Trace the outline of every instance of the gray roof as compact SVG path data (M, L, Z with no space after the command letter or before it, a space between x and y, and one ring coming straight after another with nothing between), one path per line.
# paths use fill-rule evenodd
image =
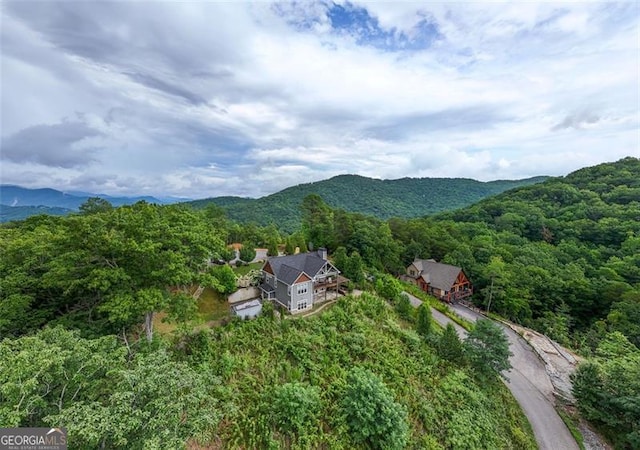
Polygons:
M295 281L303 272L313 279L322 268L328 261L324 259L316 252L309 253L301 253L294 255L281 256L268 258L268 262L273 270L275 275L279 281L282 281L291 286Z
M420 276L431 286L442 290L449 291L452 287L457 277L462 269L459 267L447 264L437 262L433 260L418 260L413 261L413 265L420 271Z
M303 272L302 270L290 266L286 264L282 264L279 266L279 270L274 269L276 272L277 279L289 285L293 285L298 278Z
M261 283L259 287L262 290L267 293L270 293L275 291L275 288L267 283Z

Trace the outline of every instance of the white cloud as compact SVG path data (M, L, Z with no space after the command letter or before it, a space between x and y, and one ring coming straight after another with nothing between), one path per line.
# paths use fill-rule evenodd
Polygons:
M336 32L327 13L331 4L315 2L289 3L47 3L37 10L18 2L2 5L2 140L14 146L2 151L2 182L114 193L136 193L198 197L217 195L264 195L296 183L318 180L342 173L355 173L384 179L408 176L472 177L485 180L546 174L561 175L582 166L630 155L640 156L639 128L639 16L637 3L614 4L589 2L563 3L355 3L376 21L355 33ZM421 33L434 34L419 42L424 48L383 47L398 36L417 39ZM35 132L41 144L51 132L59 139L47 149L30 149L27 138ZM82 171L71 165L82 163Z

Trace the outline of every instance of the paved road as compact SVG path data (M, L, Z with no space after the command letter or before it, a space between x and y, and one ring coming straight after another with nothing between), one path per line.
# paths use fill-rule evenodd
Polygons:
M510 343L510 349L513 354L510 360L512 368L507 374L508 380L506 384L522 408L532 427L538 446L542 450L579 450L578 446L564 423L557 413L554 407L553 387L543 364L526 341L511 329L499 323L503 328ZM443 314L432 308L433 318L442 325L453 323L461 337L466 337L466 331ZM474 321L483 316L463 306L455 306L451 308L459 315L469 320ZM421 301L414 296L408 295L414 308L420 305Z

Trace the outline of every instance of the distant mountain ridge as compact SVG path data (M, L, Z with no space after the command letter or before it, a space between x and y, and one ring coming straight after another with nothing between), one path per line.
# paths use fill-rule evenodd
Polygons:
M373 179L357 175L340 175L318 182L297 185L258 199L225 196L187 202L197 208L203 208L212 203L224 209L230 219L242 222L254 222L260 225L277 224L282 230L293 231L299 226L301 216L300 205L305 196L312 194L318 194L332 207L374 216L384 220L393 217L417 217L455 209L470 205L486 197L498 194L513 188L540 183L549 177L541 176L519 180L502 180L486 182L462 178L405 178L394 180Z
M36 214L64 215L75 211L91 197L97 197L105 199L115 206L131 204L144 200L148 202L161 204L170 203L151 196L117 197L103 194L79 193L68 193L49 188L31 189L13 185L0 185L0 222L23 219Z
M510 189L542 182L549 177L542 176L519 180L501 180L486 182L463 178L405 178L394 180L380 180L357 175L339 175L326 180L297 185L258 199L228 196L181 202L201 209L212 203L224 209L230 219L240 222L254 222L260 225L277 224L282 230L293 231L300 225L301 214L300 205L305 196L317 193L332 207L374 216L384 220L393 217L417 217L464 207L490 196L498 194ZM143 200L150 203L165 204L185 200L170 197L161 199L149 196L120 197L76 191L69 193L49 188L31 189L13 185L0 185L0 222L23 219L36 214L64 215L75 211L91 197L103 198L115 206L130 204Z

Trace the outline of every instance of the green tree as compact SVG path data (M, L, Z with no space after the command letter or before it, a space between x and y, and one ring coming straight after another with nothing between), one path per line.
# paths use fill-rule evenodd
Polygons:
M393 302L397 300L400 295L402 291L402 286L399 281L392 276L387 274L383 274L377 279L376 284L376 292L382 297Z
M286 239L285 244L285 252L287 255L291 255L295 254L295 250L296 244L295 246L294 240L292 236L290 236Z
M438 339L436 347L437 352L440 357L456 365L462 365L464 362L464 356L463 345L453 324L452 323L448 323L439 339Z
M102 198L98 197L92 197L80 205L79 209L80 213L86 215L90 214L94 214L106 212L110 212L113 208L112 204L106 200Z
M407 411L403 406L395 401L393 394L378 376L366 369L355 367L349 371L347 378L347 387L342 403L342 408L352 438L357 444L376 449L403 449L407 442L409 428L407 420Z
M340 246L333 252L332 257L333 264L347 277L349 278L349 275L347 273L347 267L349 260L345 247Z
M88 401L101 395L111 387L105 379L109 371L121 369L124 365L126 349L118 344L114 336L108 336L93 340L79 338L78 332L68 331L60 327L43 329L32 336L26 336L14 340L6 339L0 342L0 422L5 426L15 427L22 426L42 426L42 420L46 417L60 413L81 401Z
M502 375L501 372L509 370L511 366L509 359L512 354L509 349L509 342L503 330L491 321L487 319L479 319L463 343L464 354L480 376L486 378L497 375Z
M413 308L410 302L409 298L406 293L400 293L395 308L399 315L404 319L408 320L413 318L412 314Z
M237 289L237 278L234 272L228 264L213 266L210 271L212 276L212 287L218 292L226 296L236 291Z
M246 243L240 248L239 253L239 259L244 262L247 263L251 262L256 257L256 253L254 244L250 243Z
M88 273L85 282L93 285L101 281L106 271L110 279L100 310L107 313L111 321L122 326L134 324L144 315L144 326L147 339L151 340L153 336L153 317L156 312L166 308L175 300L184 301L184 295L199 279L208 259L216 255L225 246L212 227L204 221L200 214L184 207L174 205L162 207L141 202L131 207L116 208L103 228L98 229L95 236L86 236L86 228L81 228L77 238L82 244L80 256L91 258L95 271ZM88 239L96 240L88 246L84 245ZM101 290L108 285L100 285ZM97 274L98 280L93 279Z
M282 432L286 434L300 434L307 428L314 426L319 416L321 405L319 388L298 382L291 382L276 387L270 400L271 410L271 416L276 427Z
M296 245L298 248L299 252L304 253L308 251L308 242L305 237L304 233L300 232L294 235L296 238Z
M229 223L226 212L223 208L213 203L208 203L203 212L207 220L215 229L224 234L224 240L227 244L228 235Z
M432 321L432 315L430 307L424 302L418 307L416 330L419 334L425 338L429 337L431 335L433 326Z
M61 423L65 424L76 448L114 448L118 449L183 448L188 438L196 443L205 443L210 437L210 431L215 428L221 418L214 390L219 384L219 379L200 373L185 364L172 361L163 349L145 355L138 355L124 368L110 371L106 379L110 386L110 395L95 396L92 400L75 402L63 410L44 419L49 426L56 426Z
M267 245L268 251L268 256L278 256L279 253L278 248L278 242L274 239L270 239L268 242L268 247Z
M486 306L487 312L489 312L493 301L500 304L505 297L504 286L507 282L506 277L506 265L500 256L492 256L488 265L487 265L485 270L486 278L490 280L489 284L483 291L486 301Z
M313 249L317 249L323 247L330 249L334 249L333 212L320 196L316 194L310 194L304 198L301 205L302 213L302 230L308 242L311 243Z
M353 283L360 284L364 281L364 263L358 251L353 251L349 257L346 263L345 276L350 279Z
M612 308L607 317L607 322L611 331L619 331L625 335L636 347L640 348L640 290L635 290L624 293L621 300L613 304Z

